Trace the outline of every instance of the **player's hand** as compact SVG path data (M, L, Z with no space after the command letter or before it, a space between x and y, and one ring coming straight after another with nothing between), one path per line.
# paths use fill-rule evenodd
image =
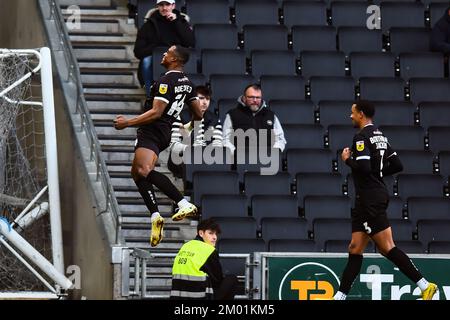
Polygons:
M114 125L115 129L120 130L121 130L128 127L128 122L127 118L122 115L120 115L116 117L114 121Z
M345 162L349 157L350 159L351 154L351 150L347 147L343 149L341 156L342 161Z

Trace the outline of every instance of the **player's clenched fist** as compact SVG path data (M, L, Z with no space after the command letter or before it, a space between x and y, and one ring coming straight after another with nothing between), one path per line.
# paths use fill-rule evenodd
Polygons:
M128 127L128 120L122 115L118 115L115 119L114 121L114 125L115 129L120 130L124 129L124 128Z

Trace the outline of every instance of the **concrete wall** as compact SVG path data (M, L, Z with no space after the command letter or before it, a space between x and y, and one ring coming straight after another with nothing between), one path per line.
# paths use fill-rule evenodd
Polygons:
M103 237L102 226L99 226L96 219L97 211L95 207L91 190L78 148L58 78L53 64L54 81L54 91L59 162L60 191L62 215L65 266L78 265L81 270L81 290L74 290L71 294L71 298L78 299L83 296L89 299L111 299L113 278L109 244ZM0 47L7 48L35 48L46 46L46 37L36 0L0 0L0 19L1 23L0 34Z

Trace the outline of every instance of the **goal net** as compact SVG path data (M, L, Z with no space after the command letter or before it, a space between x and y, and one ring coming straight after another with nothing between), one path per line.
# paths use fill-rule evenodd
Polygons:
M47 47L40 50L16 50L0 49L0 292L38 292L50 290L55 293L60 286L67 290L68 280L63 275L61 228L56 153L56 133L54 126L53 94L50 55ZM50 66L50 71L44 69L46 65Z

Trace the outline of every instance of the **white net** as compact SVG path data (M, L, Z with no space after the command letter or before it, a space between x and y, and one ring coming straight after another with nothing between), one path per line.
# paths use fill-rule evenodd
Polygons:
M41 102L41 89L39 73L33 73L31 77L18 84L4 94L0 94L0 215L12 223L26 206L47 183L46 172L44 127L42 106L35 102ZM33 291L42 289L43 285L10 251L0 244L0 291ZM34 55L22 53L9 53L1 52L0 57L0 93L4 91L34 69L38 65L39 61ZM45 215L24 230L16 229L25 239L43 255L51 261L51 249L50 226L48 215ZM36 204L46 200L41 198Z

